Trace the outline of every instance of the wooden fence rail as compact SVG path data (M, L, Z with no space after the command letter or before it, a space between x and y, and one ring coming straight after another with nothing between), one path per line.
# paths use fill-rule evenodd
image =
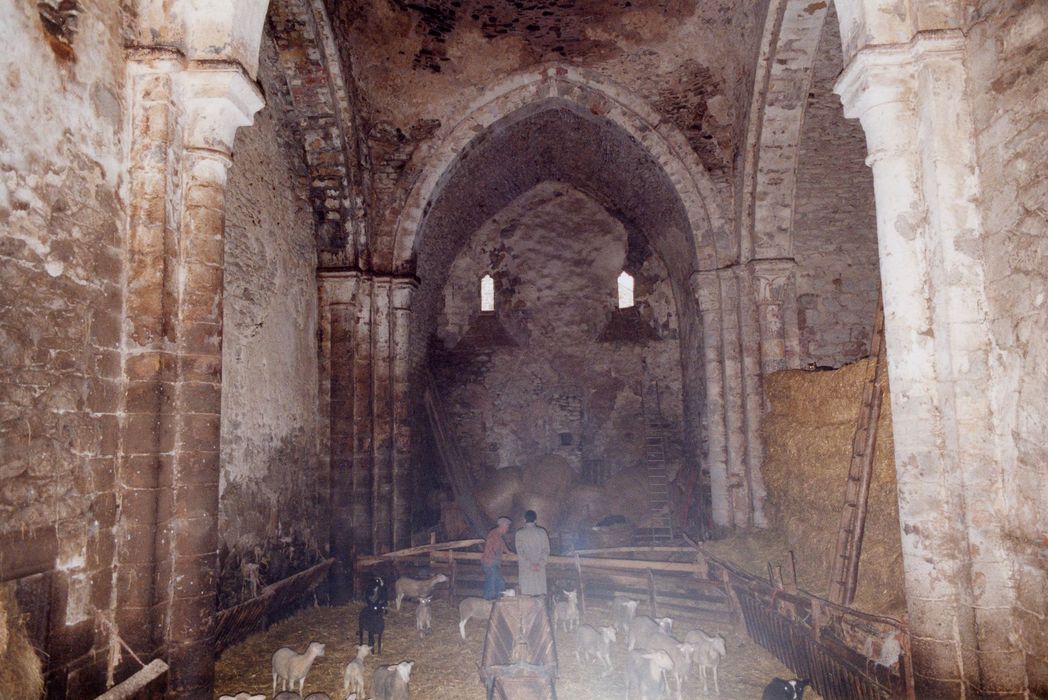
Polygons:
M903 621L842 606L800 590L783 588L721 560L706 556L697 550L679 547L641 548L632 547L606 551L590 550L571 556L551 556L547 569L550 580L580 593L580 601L610 601L617 592L646 602L650 615L686 615L719 622L734 622L737 628L773 654L799 676L810 678L815 689L828 700L879 700L889 698L914 698L909 630ZM482 594L483 582L479 551L461 551L445 543L359 559L354 568L358 581L378 568L392 581L397 575L443 573L449 577L449 598ZM887 666L875 664L882 642L895 635L903 650L898 662ZM507 585L516 585L515 556L505 555ZM477 541L468 541L462 547L476 546ZM654 560L656 556L677 561Z

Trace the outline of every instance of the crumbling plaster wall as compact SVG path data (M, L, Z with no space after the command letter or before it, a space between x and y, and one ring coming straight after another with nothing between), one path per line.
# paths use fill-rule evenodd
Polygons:
M682 401L680 351L675 304L664 267L642 236L633 234L595 202L571 187L547 182L528 193L479 229L452 264L438 319L437 338L446 351L438 353L436 369L453 431L477 479L500 467L520 466L549 453L561 454L577 472L588 462L599 462L607 475L644 462L645 415L642 401L652 401L657 383L662 416L670 422L670 459L679 460L683 452L681 430ZM608 324L617 306L616 280L623 268L635 276L638 317L609 329ZM501 336L480 317L480 278L489 273L496 279L496 316L505 334ZM644 344L628 341L645 333L658 336ZM570 444L562 444L562 434L570 435Z
M327 480L317 456L318 403L316 253L312 210L309 204L302 142L291 121L290 101L277 67L273 45L266 37L263 42L259 78L268 99L265 108L256 115L254 125L238 132L228 186L226 219L220 504L220 535L223 552L221 605L244 594L240 561L260 564L263 583L278 579L315 562L327 540L324 509Z
M370 165L369 219L373 225L383 220L383 211L398 208L414 175L406 169L414 154L444 128L451 128L481 94L514 73L544 62L561 61L584 67L598 80L619 84L643 99L682 132L718 185L726 203L730 200L736 159L752 83L753 57L766 3L696 2L692 0L664 0L657 3L594 0L546 4L462 2L381 0L377 2L327 3L343 52L343 61L357 86Z
M837 17L831 5L825 21L813 71L799 147L793 229L801 367L813 362L817 365L838 367L868 355L879 286L877 235L872 174L865 163L866 147L862 126L855 120L845 120L839 97L833 93L834 83L843 66Z
M117 511L114 482L120 401L124 195L125 175L123 15L110 3L82 0L75 14L52 9L50 3L0 2L5 58L0 105L0 380L0 579L19 578L19 597L36 644L46 655L50 687L71 697L93 697L98 675L90 649L102 647L95 639L95 611L109 608Z
M998 385L992 388L1002 462L1007 466L1005 485L1010 513L1005 518L1006 535L1015 553L1013 576L1017 592L1016 637L1026 652L1027 675L1032 693L1039 697L1048 696L1048 636L1043 618L1048 611L1048 570L1045 566L1045 535L1048 531L1048 352L1048 176L1048 142L1045 138L1045 116L1048 112L1048 5L1036 2L973 2L975 24L970 27L966 62L970 72L969 88L974 120L978 163L981 173L984 246L980 253L985 258L990 320Z

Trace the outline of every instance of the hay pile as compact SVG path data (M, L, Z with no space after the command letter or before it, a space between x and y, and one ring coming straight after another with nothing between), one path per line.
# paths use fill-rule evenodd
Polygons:
M305 693L325 691L333 698L344 698L341 687L343 667L354 656L356 621L361 605L307 609L225 651L216 665L216 696L244 691L271 694L271 654L283 645L302 651L311 640L326 643L325 656L317 659L306 681ZM365 670L368 691L376 666L406 660L416 661L411 674L411 697L426 700L483 700L486 696L479 679L478 665L483 650L484 622L467 622L467 642L459 639L457 607L450 607L438 588L439 599L433 602L433 632L421 640L414 629L414 605L408 602L400 613L389 610L381 658L368 657ZM729 627L683 619L674 624L680 635L696 627L725 636L728 653L720 665L719 676L722 698L759 698L763 685L774 676L793 677L789 670L747 638L733 635ZM574 633L558 632L556 640L560 671L557 683L558 697L574 700L603 700L624 697L625 687L622 673L626 653L622 641L613 646L612 658L616 671L604 677L590 666L580 667L574 655ZM583 621L592 625L611 624L610 612L606 607L590 605ZM701 685L695 673L684 689L684 697L700 697ZM818 700L819 696L811 690L804 697Z
M825 594L842 507L853 436L868 359L830 372L783 371L770 375L765 384L770 409L763 419L765 458L762 473L768 494L765 510L769 524L768 531L746 534L707 544L711 553L738 562L756 574L767 575L767 562L781 563L785 578L789 578L788 550L795 551L799 586L816 594ZM906 608L902 587L902 569L890 402L886 387L879 421L873 473L855 606L873 612L899 614Z
M35 652L28 638L25 627L15 596L13 585L0 585L0 698L7 700L34 700L43 696L44 684L41 661Z

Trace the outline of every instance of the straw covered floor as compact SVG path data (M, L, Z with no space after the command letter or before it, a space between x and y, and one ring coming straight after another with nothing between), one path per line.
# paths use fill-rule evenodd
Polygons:
M355 656L356 622L361 605L309 608L227 650L217 662L216 695L246 691L271 695L271 657L275 650L286 645L301 653L311 640L326 644L325 656L317 659L306 681L305 692L325 692L335 699L343 700L342 677L345 666ZM367 692L376 667L409 659L415 662L411 677L411 696L417 700L482 700L486 696L477 671L484 640L485 622L468 621L466 642L459 639L457 604L451 608L438 587L433 607L433 632L421 640L414 626L414 603L406 603L399 614L392 608L387 615L382 657L369 657L366 662ZM789 670L747 638L733 634L728 626L678 619L673 628L678 638L694 627L725 635L727 651L719 670L721 698L726 700L759 698L764 684L774 677L792 678ZM626 695L622 671L627 653L621 638L612 651L615 671L606 676L592 666L580 667L574 655L574 633L558 632L556 639L560 670L556 691L562 700L588 700L621 699ZM582 621L593 625L611 624L609 609L603 605L589 605ZM705 697L696 671L684 686L684 698ZM819 696L811 690L804 697L818 700Z

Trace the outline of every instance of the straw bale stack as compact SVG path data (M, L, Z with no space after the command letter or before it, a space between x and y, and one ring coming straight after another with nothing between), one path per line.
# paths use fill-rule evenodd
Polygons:
M44 685L41 660L35 652L27 634L24 622L21 616L12 585L0 585L0 697L16 700L35 700L43 695Z

